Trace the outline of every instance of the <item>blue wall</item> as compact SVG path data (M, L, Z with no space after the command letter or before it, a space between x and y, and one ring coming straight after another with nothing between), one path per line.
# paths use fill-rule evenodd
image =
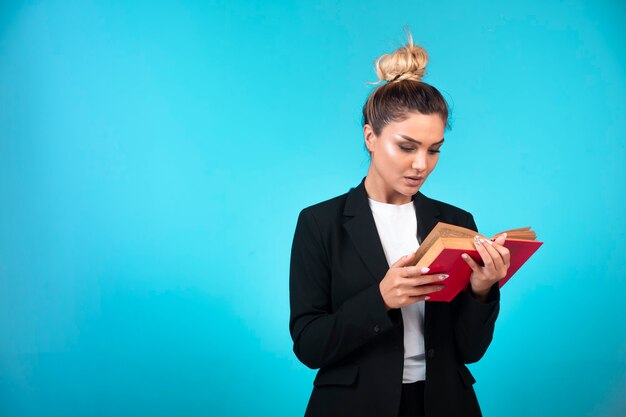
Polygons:
M626 7L622 1L383 2L326 0L317 2L221 1L154 2L104 1L1 1L0 6L0 416L184 416L302 415L314 374L293 357L288 329L288 270L290 245L299 209L345 192L366 174L368 162L362 143L359 110L375 78L371 61L401 45L405 23L431 56L426 80L441 89L453 105L453 122L438 166L422 192L472 211L483 234L531 224L546 244L503 290L501 312L492 346L480 363L470 366L479 382L475 385L485 416L619 416L626 407L626 323L623 312L626 284L625 156L626 152Z

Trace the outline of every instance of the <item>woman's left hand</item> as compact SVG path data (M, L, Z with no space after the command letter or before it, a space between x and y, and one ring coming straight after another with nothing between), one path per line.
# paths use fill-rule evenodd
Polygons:
M506 238L506 232L496 238L493 242L476 236L474 243L482 259L484 266L481 266L466 254L461 255L473 271L470 278L471 290L480 299L484 300L493 285L506 276L510 263L510 253L508 249L503 246Z

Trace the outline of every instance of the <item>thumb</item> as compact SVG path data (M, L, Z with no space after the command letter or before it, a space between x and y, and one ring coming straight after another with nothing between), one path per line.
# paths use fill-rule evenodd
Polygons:
M415 257L415 252L413 252L409 254L402 257L393 264L392 267L401 267L405 266L412 265L412 261L414 261Z

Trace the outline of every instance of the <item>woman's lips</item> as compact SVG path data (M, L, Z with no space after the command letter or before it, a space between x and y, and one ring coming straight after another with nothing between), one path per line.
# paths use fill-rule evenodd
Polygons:
M405 177L405 179L406 183L410 186L416 186L420 185L424 178L425 177Z

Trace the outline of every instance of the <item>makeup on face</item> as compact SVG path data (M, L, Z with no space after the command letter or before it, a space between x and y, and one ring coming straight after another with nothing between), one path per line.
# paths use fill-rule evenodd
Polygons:
M405 202L418 191L437 164L441 146L444 142L444 123L439 115L426 115L414 113L402 121L389 123L371 143L372 149L372 161L368 175L373 177L369 184L376 185L378 192L370 190L381 197L381 201Z

